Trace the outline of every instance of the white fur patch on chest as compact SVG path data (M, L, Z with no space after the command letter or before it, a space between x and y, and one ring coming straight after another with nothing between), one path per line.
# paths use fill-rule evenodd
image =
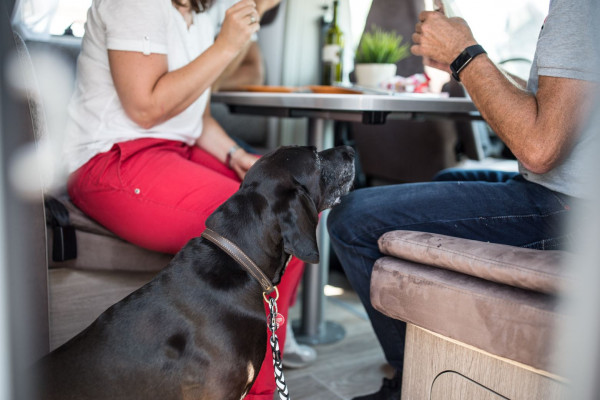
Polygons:
M255 370L251 362L249 362L247 368L248 380L247 384L250 385L250 383L254 380L255 376ZM244 398L248 393L250 386L243 394L240 400L244 399Z
M248 377L248 383L251 383L253 380L255 376L255 370L251 362L249 362L248 365L247 369Z

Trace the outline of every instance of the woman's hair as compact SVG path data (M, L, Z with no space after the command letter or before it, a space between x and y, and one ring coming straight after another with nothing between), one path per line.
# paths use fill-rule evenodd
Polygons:
M211 5L213 1L214 0L189 0L190 5L192 10L198 13L202 12L208 9ZM184 3L183 5L181 0L172 0L173 3L179 6L185 6L185 5Z

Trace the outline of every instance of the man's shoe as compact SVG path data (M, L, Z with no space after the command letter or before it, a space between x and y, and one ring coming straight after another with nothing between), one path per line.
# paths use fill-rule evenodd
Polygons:
M384 378L382 386L379 391L374 393L353 398L352 400L400 400L401 396L401 390L402 378L400 373L396 373L394 377L391 379Z
M284 368L302 368L307 366L315 361L317 357L317 353L315 349L305 345L298 344L295 339L291 324L287 323L286 338L284 347L282 363Z

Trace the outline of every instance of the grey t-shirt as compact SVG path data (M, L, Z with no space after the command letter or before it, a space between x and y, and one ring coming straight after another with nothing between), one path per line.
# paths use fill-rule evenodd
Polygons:
M598 30L600 2L596 0L551 0L549 12L539 37L527 88L535 93L538 88L538 75L600 82L600 30ZM596 172L588 170L589 151L597 147L592 145L592 141L598 140L600 127L584 130L577 140L570 155L559 165L546 174L536 174L528 170L519 162L519 170L526 179L544 186L554 191L580 198L586 197L586 184Z

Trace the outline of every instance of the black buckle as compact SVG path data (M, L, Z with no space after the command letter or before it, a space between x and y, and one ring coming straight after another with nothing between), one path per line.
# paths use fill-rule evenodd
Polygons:
M52 260L55 262L61 262L77 258L77 245L75 228L71 225L68 226L53 226L53 239Z
M75 228L70 223L69 212L62 202L48 195L45 196L46 221L48 226L52 227L53 237L52 259L55 263L77 258L77 245Z

